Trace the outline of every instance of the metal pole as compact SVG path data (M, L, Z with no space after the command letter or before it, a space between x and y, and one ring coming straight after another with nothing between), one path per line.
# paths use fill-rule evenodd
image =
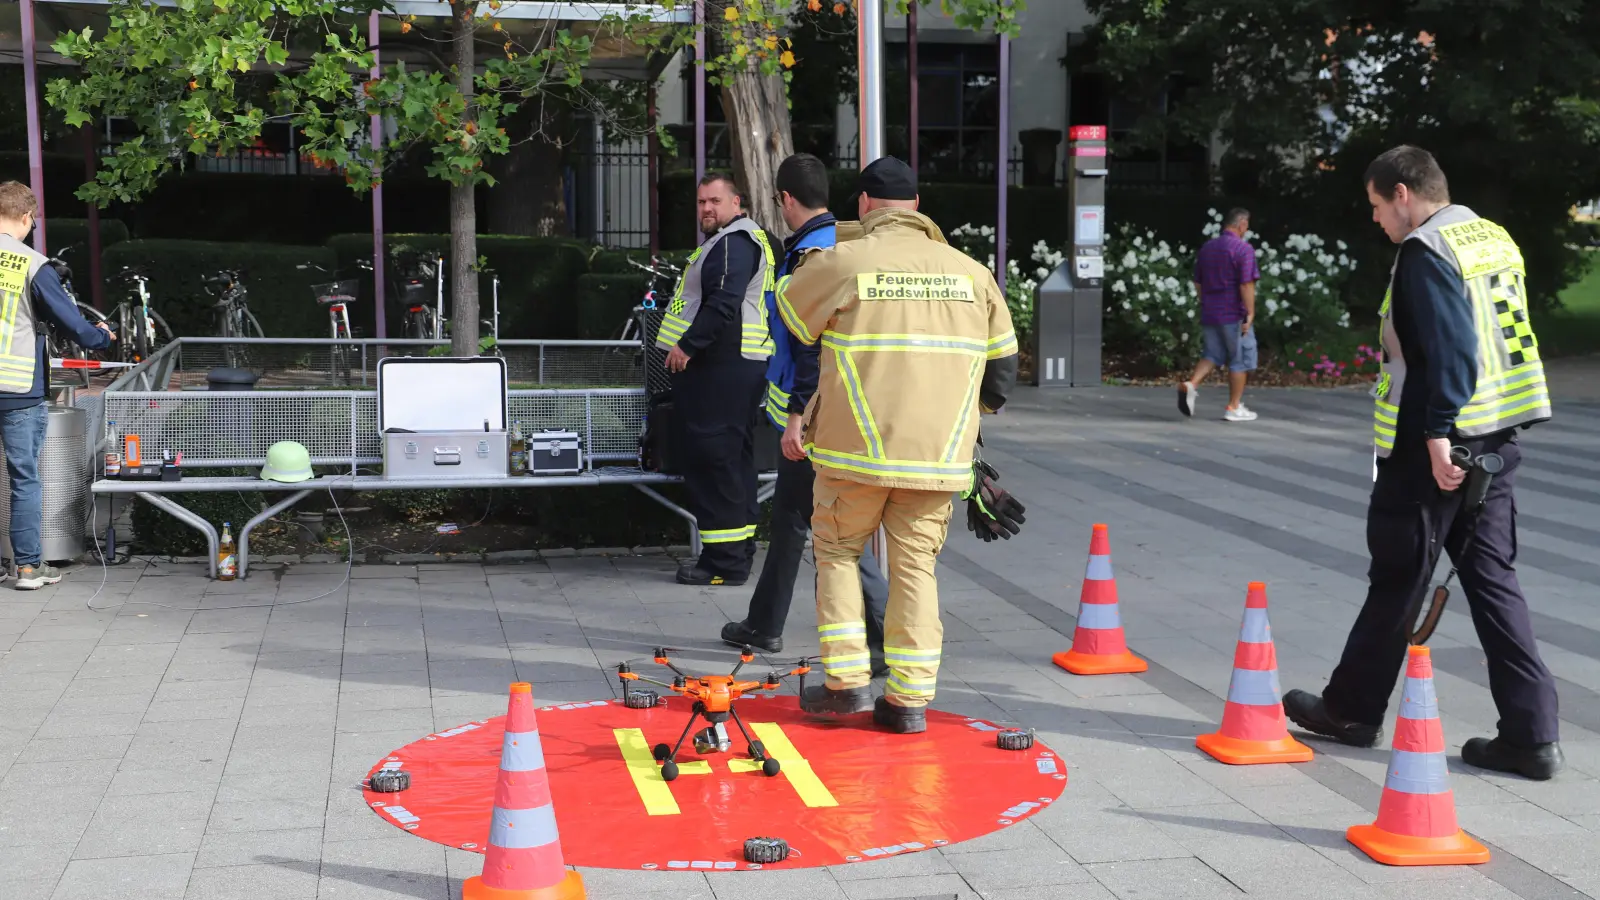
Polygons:
M35 46L35 26L32 0L20 0L21 36L23 46L25 93L25 109L27 120L27 139L29 159L30 185L37 201L33 239L34 248L42 254L47 253L45 218L44 176L42 165L42 125L37 94L37 68Z
M101 257L100 211L97 204L91 202L87 203L89 271L91 300L97 310L105 310L104 287L102 282ZM82 129L84 144L86 181L92 182L96 179L97 159L97 137L95 128L91 125Z
M913 172L919 172L919 119L918 12L919 4L914 0L907 8L907 34L909 101L908 135L909 155L909 164Z
M1009 37L1003 34L999 38L999 109L997 179L998 183L998 198L996 240L996 279L1000 291L1004 296L1007 267L1006 257L1007 235L1007 205L1009 181L1009 112L1010 92Z
M658 130L657 91L656 83L652 81L648 89L647 98L647 115L650 130L647 145L647 178L649 249L652 260L658 255L660 246L658 164L660 145Z
M858 78L859 164L864 167L884 155L883 60L883 0L861 0L857 3L858 17Z
M386 338L385 259L382 185L374 185L372 195L374 304L376 337L380 339ZM368 29L369 33L368 42L373 51L374 63L370 74L374 81L381 76L378 54L379 34L379 12L373 11L369 16ZM375 113L371 118L371 138L375 162L380 158L382 143L382 119Z
M695 115L694 125L695 133L695 169L696 189L706 170L706 79L704 65L706 49L705 15L704 0L695 0L694 19L696 32L695 45L695 56L696 60L694 80ZM694 214L697 247L704 242L705 236L700 230L697 203Z

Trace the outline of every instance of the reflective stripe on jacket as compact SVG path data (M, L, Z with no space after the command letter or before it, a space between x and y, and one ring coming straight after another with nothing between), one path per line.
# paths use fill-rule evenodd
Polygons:
M769 418L778 429L784 429L788 426L790 404L797 371L795 356L800 343L787 329L778 310L775 292L769 292L767 296L768 324L773 340L773 354L768 364L767 375L768 384L763 406ZM777 277L782 278L791 272L796 261L807 252L834 247L836 240L836 228L830 215L823 223L801 234L793 247L786 250L777 272Z
M1459 273L1472 310L1477 338L1477 372L1473 396L1456 417L1455 432L1463 437L1477 437L1550 419L1552 412L1544 371L1528 316L1524 262L1519 248L1504 229L1460 204L1443 208L1404 239L1420 241ZM1390 286L1381 305L1382 372L1374 391L1374 440L1377 456L1387 458L1393 451L1399 419L1399 405L1406 376L1406 362L1392 320L1392 302L1395 274L1392 270Z
M689 329L701 307L703 261L711 248L730 234L741 231L749 234L762 250L757 274L746 287L740 310L741 340L741 354L745 359L764 360L771 355L773 348L767 321L765 297L775 284L775 257L766 233L749 218L742 215L706 240L690 257L689 264L680 279L665 313L657 336L656 345L663 350L671 350Z
M780 280L776 292L778 310L787 329L800 341L823 344L819 386L807 409L806 440L815 467L839 478L889 487L956 492L970 487L981 402L990 389L990 368L1008 375L993 380L996 392L988 408L998 408L1015 377L1016 338L1005 302L989 270L946 243L936 224L918 212L894 208L875 210L861 222L859 238L841 240L832 251L805 255L794 273Z
M11 235L0 234L0 393L25 394L33 389L37 357L36 335L38 328L32 300L32 283L35 275L47 258Z

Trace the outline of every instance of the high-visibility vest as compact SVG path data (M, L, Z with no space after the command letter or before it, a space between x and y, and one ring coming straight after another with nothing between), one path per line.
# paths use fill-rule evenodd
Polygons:
M1478 343L1476 380L1473 396L1458 414L1454 431L1467 439L1548 420L1553 416L1544 372L1528 314L1523 256L1505 229L1458 204L1445 207L1404 239L1419 241L1440 256L1462 279L1472 310ZM1393 450L1407 365L1391 319L1394 270L1381 309L1382 372L1374 391L1375 450L1379 457L1388 457Z
M10 235L0 234L0 393L25 394L33 388L37 363L36 324L31 288L34 277L46 260L44 256Z
M762 251L757 272L746 287L741 307L741 355L746 359L765 360L773 353L773 347L767 319L766 296L775 283L775 259L768 236L749 217L741 216L707 239L690 257L689 263L677 285L658 332L656 345L663 350L671 350L693 324L702 302L702 265L706 255L717 243L736 232L745 232L754 239Z
M768 383L763 405L770 420L780 430L788 428L789 410L796 372L795 354L798 341L786 329L777 306L775 292L768 292L766 297L769 330L773 336L773 354L768 364L767 377ZM836 244L836 226L829 215L826 221L800 237L793 248L787 250L777 273L779 279L789 274L796 260L805 253L814 250L830 248Z

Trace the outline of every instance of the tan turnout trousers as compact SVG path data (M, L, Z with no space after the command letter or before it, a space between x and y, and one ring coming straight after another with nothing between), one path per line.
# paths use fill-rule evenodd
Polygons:
M935 560L945 541L952 512L951 492L883 487L835 478L825 470L818 472L814 488L813 541L817 570L816 599L822 662L828 689L841 690L869 686L871 674L858 562L866 543L882 523L886 533L885 561L890 588L884 624L885 660L890 669L884 696L893 704L904 707L926 707L934 696L943 638L935 576Z

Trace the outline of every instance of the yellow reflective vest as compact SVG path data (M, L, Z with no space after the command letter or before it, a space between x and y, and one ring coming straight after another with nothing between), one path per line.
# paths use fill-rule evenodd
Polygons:
M33 388L37 358L36 336L38 328L33 307L31 286L35 275L46 260L44 256L10 235L0 234L0 393L25 394Z
M937 226L925 216L909 210L881 209L868 214L858 230L841 228L836 247L806 254L793 273L779 280L776 290L777 309L785 325L801 342L822 344L819 386L806 411L805 439L815 470L843 479L881 486L940 491L968 489L981 409L998 410L1015 379L1018 346L1006 302L989 270L948 244Z
M658 332L656 347L670 351L691 327L701 307L703 262L708 250L734 232L747 232L756 242L761 251L758 270L746 287L740 308L741 326L741 354L744 359L765 360L773 354L773 347L767 320L766 294L774 288L776 260L767 234L747 216L741 216L711 236L690 256L688 265L679 280Z
M1551 419L1552 409L1537 343L1528 317L1524 263L1520 250L1503 227L1481 217L1464 205L1447 205L1404 239L1420 241L1448 263L1462 277L1464 293L1472 307L1477 337L1477 374L1473 396L1456 417L1455 432L1465 438L1476 437ZM1393 451L1407 365L1391 318L1394 271L1381 308L1382 373L1375 388L1375 450L1379 457L1387 458Z

